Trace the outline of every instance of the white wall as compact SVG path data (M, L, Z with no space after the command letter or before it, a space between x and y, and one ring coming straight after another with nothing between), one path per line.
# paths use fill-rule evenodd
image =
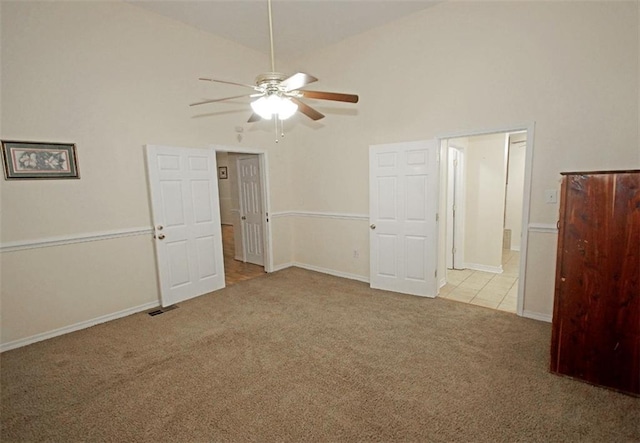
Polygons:
M530 222L550 227L543 232L526 233L529 244L524 300L525 311L549 319L553 304L553 274L547 268L556 261L554 228L559 207L544 203L544 190L558 187L560 171L638 167L638 4L634 2L446 2L309 55L292 65L321 79L314 88L359 93L361 102L355 107L317 101L308 101L327 114L326 120L309 124L293 136L298 147L294 152L294 202L296 209L312 212L368 214L368 145L427 139L449 134L462 134L535 122ZM315 266L368 277L367 259L351 260L353 247L359 247L363 258L368 254L367 220L339 220L324 229L302 217L291 217L295 230L295 254L298 260L307 260ZM344 233L353 232L353 241L338 245L331 240Z
M515 143L519 141L526 141L526 135L522 134L514 135L510 138L508 168L508 179L506 195L505 212L505 229L511 229L511 250L519 251L521 246L522 222L523 195L526 147L526 143Z
M238 146L235 130L250 114L247 106L231 103L190 108L187 104L206 98L235 94L231 89L196 80L204 74L249 81L269 63L267 57L254 51L122 2L1 2L0 52L2 61L1 139L76 142L81 180L15 181L0 180L2 207L0 238L2 245L58 239L73 240L85 235L96 241L2 253L1 309L1 345L42 334L157 304L158 293L143 147L146 143L198 147L214 143ZM245 132L241 145L268 148L273 209L282 211L290 208L289 146L273 144L272 127L255 125ZM291 262L291 247L286 220L274 220L274 265ZM125 232L132 229L144 232L138 236L101 239L100 234Z
M465 152L465 189L464 212L465 223L464 242L464 252L465 268L481 270L492 272L502 272L502 252L505 205L506 160L505 156L506 134L492 134L481 136L469 137L467 148Z
M303 70L321 79L313 89L359 93L361 101L356 105L308 100L328 117L316 123L297 115L287 125L287 138L275 146L272 125L245 125L243 145L268 148L275 266L296 262L368 279L368 220L357 215L368 215L368 145L434 138L438 136L535 122L531 215L530 222L555 226L558 205L544 204L543 190L558 187L559 171L627 168L639 165L638 114L638 2L444 2L436 6L291 62L289 71ZM235 94L235 90L195 80L205 74L248 82L268 64L267 56L129 5L116 2L5 2L0 3L1 112L0 135L4 139L77 142L81 180L0 182L2 204L1 243L8 243L151 227L142 145L149 143L194 146L214 144L238 145L234 128L248 117L247 107L230 103L195 109L186 104L201 99ZM152 238L148 234L79 244L2 253L1 314L3 344L95 318L158 302ZM525 286L525 312L551 317L556 237L551 229L525 233L529 241ZM320 218L316 214L355 214L339 219ZM353 249L361 251L358 259L353 259Z

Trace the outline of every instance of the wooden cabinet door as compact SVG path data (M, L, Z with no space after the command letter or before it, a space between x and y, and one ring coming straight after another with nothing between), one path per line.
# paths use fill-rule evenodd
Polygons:
M592 175L574 174L564 176L562 185L558 253L551 353L551 371L633 394L640 394L640 173L604 173Z

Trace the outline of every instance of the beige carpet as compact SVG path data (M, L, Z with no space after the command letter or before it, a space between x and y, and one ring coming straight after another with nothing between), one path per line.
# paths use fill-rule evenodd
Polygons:
M258 278L182 304L179 308L151 318L143 313L1 354L1 442L36 441L192 442L197 441L381 441L442 442L457 441L573 441L618 442L640 441L640 400L548 373L550 325L506 313L451 301L400 295L370 289L364 284L298 269L290 269Z

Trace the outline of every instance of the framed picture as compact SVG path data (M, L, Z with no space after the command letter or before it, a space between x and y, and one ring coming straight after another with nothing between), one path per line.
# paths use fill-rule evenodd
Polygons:
M69 143L54 143L11 141L2 140L2 153L6 180L17 179L79 179L75 144Z
M228 179L228 171L226 166L224 167L218 167L218 175L219 179Z

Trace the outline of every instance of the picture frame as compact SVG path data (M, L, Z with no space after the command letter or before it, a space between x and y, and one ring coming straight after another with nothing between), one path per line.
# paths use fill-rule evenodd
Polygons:
M7 180L42 179L79 179L79 173L77 161L76 147L74 143L37 142L15 141L8 141L2 140L1 144L5 178Z
M226 166L222 166L224 167L218 167L218 178L221 179L228 179L228 170Z

